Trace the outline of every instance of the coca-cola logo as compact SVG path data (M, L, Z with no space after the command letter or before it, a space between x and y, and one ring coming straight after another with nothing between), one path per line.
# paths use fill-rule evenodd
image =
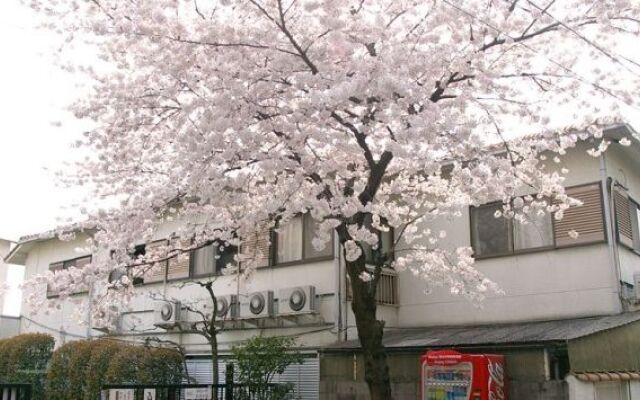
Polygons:
M505 400L504 387L504 368L502 364L489 360L488 366L489 380L489 400Z

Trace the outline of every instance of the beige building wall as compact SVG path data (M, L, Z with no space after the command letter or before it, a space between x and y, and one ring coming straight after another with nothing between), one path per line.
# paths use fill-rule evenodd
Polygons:
M8 254L12 242L8 241L9 240L0 239L0 289L7 282L8 266L4 263L3 258ZM4 314L3 313L4 307L4 299L5 295L0 292L0 315Z
M426 283L409 273L400 273L398 277L399 304L393 306L379 306L379 316L387 322L387 328L444 325L506 323L519 321L546 320L612 314L622 311L617 272L612 265L610 247L605 242L594 244L477 260L477 268L501 287L505 294L491 294L482 304L475 304L438 288L425 295ZM254 291L273 290L276 297L278 289L301 285L315 285L322 322L307 326L286 324L273 328L257 326L224 332L220 339L223 350L247 337L257 334L297 336L303 346L319 347L344 337L344 332L355 338L354 319L349 304L344 301L345 281L340 260L336 259L315 263L259 269L251 281L238 284L233 276L219 276L213 285L217 295L238 294L241 298ZM207 299L202 288L180 282L142 285L139 297L133 300L130 311L121 320L124 334L131 330L145 331L145 335L158 336L187 344L192 352L204 353L208 350L203 340L195 335L184 335L153 328L154 301L149 294L185 299ZM79 324L78 320L86 320L89 310L81 306L87 295L77 295L61 303L60 308L31 310L28 304L23 304L22 331L41 331L55 334L59 343L75 338L99 334L89 326ZM46 272L51 263L82 256L75 250L84 245L84 237L80 236L74 241L64 243L54 239L30 244L25 261L27 278ZM548 168L566 168L570 170L566 186L602 181L601 160L585 154L588 146L583 145L567 153L559 164L549 161ZM626 174L631 192L640 194L640 170L634 158L613 146L606 156L606 174L616 176ZM466 209L460 218L432 222L430 228L435 231L445 228L449 233L443 244L451 249L470 245L470 230L469 213ZM630 254L624 259L625 271L640 271L640 255ZM163 234L169 234L175 227L168 226ZM141 337L129 332L133 340ZM46 293L46 288L41 287L40 294Z

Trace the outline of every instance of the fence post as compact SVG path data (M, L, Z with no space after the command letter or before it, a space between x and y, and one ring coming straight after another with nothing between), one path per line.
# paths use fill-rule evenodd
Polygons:
M233 400L234 396L234 388L233 390L234 382L234 363L226 363L225 380L225 400Z

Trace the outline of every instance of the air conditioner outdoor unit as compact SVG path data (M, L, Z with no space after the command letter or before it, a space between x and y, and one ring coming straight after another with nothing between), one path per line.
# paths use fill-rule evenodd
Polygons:
M238 317L238 297L235 295L226 295L222 296L216 296L216 319L223 320L234 319Z
M640 273L635 273L633 276L634 285L635 299L636 303L640 303Z
M98 321L92 323L92 329L105 333L113 333L120 332L121 328L121 319L119 316L112 319L108 321L104 320L106 313L105 311L101 311L99 317ZM118 311L112 306L110 311L114 312Z
M279 301L278 306L278 314L283 315L299 314L316 312L316 301L315 286L308 285L303 286L279 289L278 296Z
M160 301L155 303L154 321L154 325L162 328L167 329L174 328L180 321L180 314L181 306L180 302Z
M240 314L241 318L261 318L273 316L273 291L261 291L259 292L250 293L242 302L240 306Z

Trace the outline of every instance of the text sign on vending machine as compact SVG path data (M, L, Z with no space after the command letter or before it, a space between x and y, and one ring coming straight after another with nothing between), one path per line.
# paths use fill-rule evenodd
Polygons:
M506 400L504 365L504 357L499 355L479 354L465 354L450 350L430 351L423 355L421 360L422 372L422 400Z

